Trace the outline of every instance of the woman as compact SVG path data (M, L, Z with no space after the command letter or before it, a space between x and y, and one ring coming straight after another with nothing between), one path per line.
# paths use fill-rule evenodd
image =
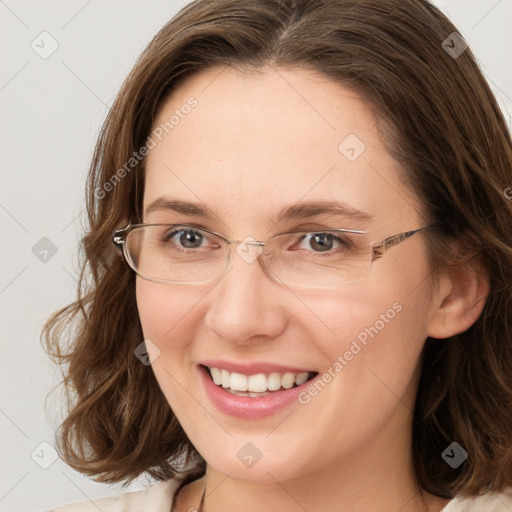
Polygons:
M103 482L128 482L145 472L160 481L146 491L57 509L63 511L94 510L209 511L253 510L454 511L511 509L512 455L512 260L511 143L504 119L472 55L453 25L428 1L326 0L201 0L188 5L155 36L124 83L99 137L88 181L89 230L83 238L84 262L79 300L54 315L44 330L49 352L67 366L65 383L73 403L59 433L59 451L68 465ZM70 326L70 344L65 346L64 330Z

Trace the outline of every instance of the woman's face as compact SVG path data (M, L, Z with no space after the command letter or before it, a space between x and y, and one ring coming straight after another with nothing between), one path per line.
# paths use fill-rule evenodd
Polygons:
M408 456L420 354L429 330L428 272L423 235L417 234L375 261L365 282L323 289L291 286L273 280L257 260L252 261L233 247L228 273L209 284L180 285L155 283L137 277L137 301L145 339L154 358L152 369L171 407L193 444L211 467L233 478L264 481L283 480L330 468L369 466L374 472L386 457ZM148 155L144 200L144 223L186 223L221 233L231 240L266 240L274 234L296 230L347 229L365 230L373 242L422 226L420 202L400 183L398 166L385 149L378 132L379 121L356 93L306 70L269 69L246 75L228 68L210 70L185 81L161 107L152 136L155 145ZM301 386L299 391L276 391L264 397L237 397L213 383L203 368L206 364L247 376L262 374L279 373L317 372L317 377ZM285 220L278 218L282 210L309 202L336 202L365 213L357 217L346 212L318 213L320 209L310 208ZM193 203L212 212L210 219L183 208L176 211L162 200ZM314 251L315 244L302 243L302 249ZM259 376L251 380L254 385L263 380Z

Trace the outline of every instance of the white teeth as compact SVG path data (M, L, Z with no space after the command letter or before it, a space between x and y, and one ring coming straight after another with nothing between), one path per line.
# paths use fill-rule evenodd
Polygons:
M221 383L223 388L228 388L230 385L230 373L226 370L222 369L221 372Z
M268 376L267 381L267 385L269 390L273 391L277 390L281 388L281 374L277 372L273 372Z
M289 389L293 387L295 383L295 375L296 374L287 372L288 373L285 373L282 379L282 385L285 389Z
M307 381L308 377L308 372L303 372L296 375L295 382L296 385L300 385Z
M248 379L246 375L238 373L230 373L229 387L234 390L243 391L247 391L248 387Z
M218 368L210 368L210 372L214 382L216 385L220 385L222 383L222 379L221 372Z
M243 396L256 397L265 396L269 394L268 392L259 393L253 392L242 392L227 388L226 391L232 394L239 396Z
M290 372L283 373L273 372L267 375L262 373L248 376L240 373L230 372L224 369L214 368L208 368L215 384L220 385L234 394L246 396L265 396L267 391L276 391L282 388L287 389L300 385L306 382L309 376L309 372L294 373Z
M253 392L263 392L267 390L267 377L263 374L255 374L257 375L252 375L248 377L248 381L247 390Z

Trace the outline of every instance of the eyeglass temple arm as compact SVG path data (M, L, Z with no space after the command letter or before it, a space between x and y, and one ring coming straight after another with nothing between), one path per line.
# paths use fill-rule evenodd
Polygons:
M372 260L382 257L385 252L389 249L399 244L405 240L409 238L416 233L427 229L436 226L436 223L428 226L414 230L409 231L398 234L385 239L381 242L373 246L372 251Z

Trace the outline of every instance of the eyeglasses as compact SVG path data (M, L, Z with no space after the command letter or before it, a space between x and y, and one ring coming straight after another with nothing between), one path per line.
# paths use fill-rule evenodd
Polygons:
M372 243L366 231L347 229L323 229L315 231L294 231L277 234L266 241L257 241L249 237L243 240L229 240L219 233L185 224L130 224L114 232L112 241L121 252L129 266L142 278L159 283L182 284L204 284L217 280L228 268L232 252L231 248L235 246L237 254L248 264L258 260L271 278L286 285L310 288L324 288L331 289L364 281L369 274L373 261L383 256L388 250L418 233L435 226L435 224L390 236L377 243Z

